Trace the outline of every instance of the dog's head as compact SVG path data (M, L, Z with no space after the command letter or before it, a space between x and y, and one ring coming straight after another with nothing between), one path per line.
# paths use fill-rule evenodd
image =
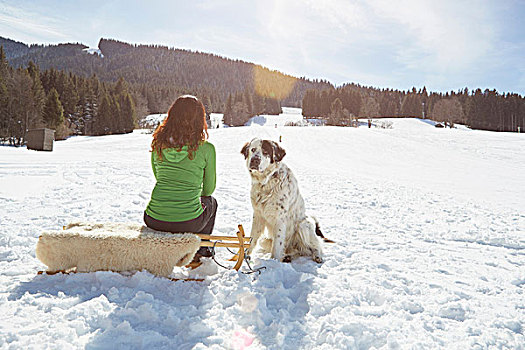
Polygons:
M245 144L241 151L246 160L246 165L251 174L258 172L263 173L272 165L276 164L282 160L286 153L284 149L279 146L276 142L268 140L263 140L256 138Z

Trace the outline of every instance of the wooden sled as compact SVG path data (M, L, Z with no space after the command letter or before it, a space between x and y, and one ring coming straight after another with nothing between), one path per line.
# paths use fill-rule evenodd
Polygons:
M48 270L37 272L41 274L72 273L80 272L111 271L117 272L146 270L155 275L168 278L172 280L180 280L169 277L174 266L186 266L190 268L197 268L201 263L190 263L199 247L214 247L236 248L237 252L234 258L236 262L233 267L226 267L216 261L213 255L213 260L220 266L238 271L245 260L245 250L250 247L250 237L246 237L242 225L238 225L238 230L236 236L219 236L193 233L177 234L155 231L141 225L109 223L105 224L87 223L76 223L63 227L63 231L45 232L40 236L36 251L36 257L48 266ZM202 279L183 279L188 280L202 281Z
M200 247L214 247L235 248L239 250L229 261L236 261L236 263L231 269L238 271L241 267L245 258L245 250L250 247L250 242L251 238L246 236L242 225L238 225L237 236L224 236L203 234L199 233L195 233L201 240ZM201 262L193 262L185 266L194 269L201 265ZM218 265L222 266L221 264Z
M233 268L234 270L238 271L242 265L245 258L245 250L250 247L250 237L246 237L244 230L242 225L238 225L237 237L229 236L221 236L202 234L195 234L201 238L201 247L217 247L234 248L238 249L238 253L230 260L237 261Z

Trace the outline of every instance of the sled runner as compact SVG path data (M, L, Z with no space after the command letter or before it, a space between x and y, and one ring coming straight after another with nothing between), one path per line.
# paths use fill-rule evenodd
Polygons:
M245 250L250 247L250 237L246 237L242 225L238 225L238 230L236 236L220 236L190 233L176 234L157 231L138 224L106 223L73 223L63 227L63 231L45 231L39 238L36 248L36 255L38 259L48 266L48 270L38 272L48 274L78 272L111 271L117 272L146 270L155 275L168 278L175 266L185 266L196 268L190 264L199 247L217 247L234 248L238 250L235 258L236 262L232 269L239 270L245 260ZM214 255L213 260L222 267L228 268L217 262Z
M250 247L250 237L246 237L244 230L242 225L238 225L237 237L229 236L220 236L201 234L196 234L201 240L200 246L209 247L214 247L237 248L238 252L229 260L236 261L236 263L233 268L238 271L242 265L245 257L245 250Z

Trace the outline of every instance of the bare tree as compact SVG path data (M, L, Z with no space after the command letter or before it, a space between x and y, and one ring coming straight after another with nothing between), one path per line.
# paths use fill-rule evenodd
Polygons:
M433 108L431 117L436 121L445 123L452 127L454 123L465 123L465 115L462 108L461 104L457 98L450 98L437 101Z
M238 101L233 105L232 110L232 126L241 126L245 124L250 118L250 116L247 105L242 101Z
M367 97L362 105L359 113L360 117L373 118L378 116L379 114L380 108L379 104L374 97Z
M327 123L328 125L343 126L350 126L350 114L348 110L343 108L342 101L337 97L332 103L330 107L330 113L328 117Z

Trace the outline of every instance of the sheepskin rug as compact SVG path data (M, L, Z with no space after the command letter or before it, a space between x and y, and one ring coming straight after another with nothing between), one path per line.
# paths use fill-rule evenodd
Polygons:
M175 234L156 231L139 224L111 223L72 223L60 231L45 231L39 238L36 248L36 257L48 267L47 272L67 271L76 268L76 272L90 272L104 270L119 272L126 271L137 271L146 270L157 276L167 277L172 273L174 266L180 266L187 265L193 258L200 245L200 238L193 233Z

